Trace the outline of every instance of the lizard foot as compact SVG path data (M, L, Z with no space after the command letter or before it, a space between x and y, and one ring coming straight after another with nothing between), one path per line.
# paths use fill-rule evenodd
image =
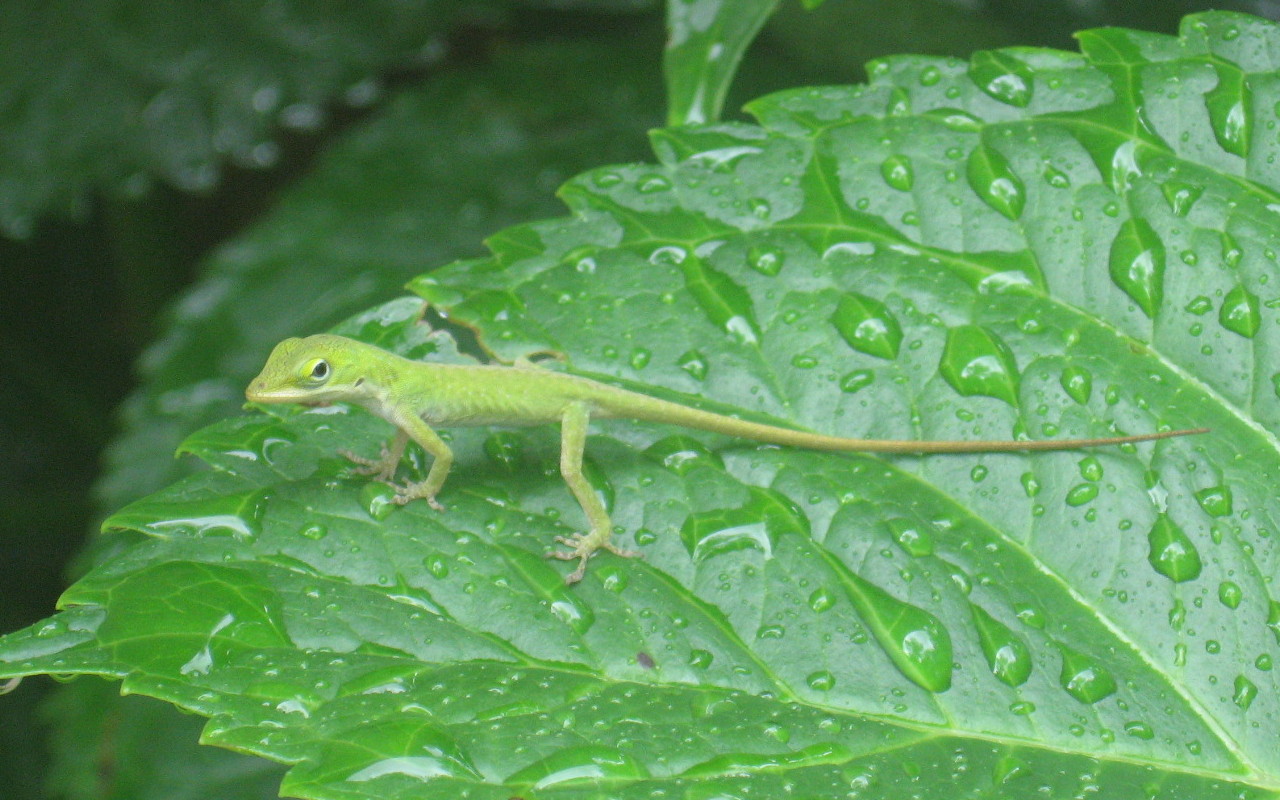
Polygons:
M424 499L430 507L437 511L443 512L445 508L436 498L434 493L425 492L413 484L399 485L389 480L381 480L396 491L391 501L397 505L404 505L417 499Z
M388 481L394 476L398 463L390 459L391 454L384 442L381 448L380 457L375 459L366 458L346 449L339 450L338 454L355 464L350 470L354 474L372 476L381 481Z
M622 557L631 558L643 558L640 552L620 548L608 540L608 531L602 535L595 532L584 534L578 533L571 536L556 536L555 541L573 548L571 551L552 551L547 557L568 561L578 559L579 567L565 578L566 585L576 583L584 577L588 559L598 550L603 549Z

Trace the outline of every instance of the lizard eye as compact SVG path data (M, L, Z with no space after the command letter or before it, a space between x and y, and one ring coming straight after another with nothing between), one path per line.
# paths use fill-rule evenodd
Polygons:
M330 374L330 365L325 359L317 359L311 365L308 373L310 378L318 381L322 381L328 378Z

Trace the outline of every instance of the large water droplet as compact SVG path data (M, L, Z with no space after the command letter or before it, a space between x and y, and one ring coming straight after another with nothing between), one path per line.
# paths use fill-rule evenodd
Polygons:
M1251 124L1251 117L1245 105L1245 90L1242 71L1233 65L1218 63L1213 66L1218 75L1218 84L1204 95L1212 129L1219 145L1228 152L1242 157L1247 156Z
M1202 566L1200 555L1192 542L1182 529L1166 514L1160 514L1148 535L1149 548L1148 561L1156 571L1175 582L1183 582L1192 580L1199 576Z
M896 318L880 300L856 293L842 295L830 320L841 336L851 347L866 354L889 360L897 357L903 333Z
M1033 664L1029 649L1023 640L1014 634L1011 630L991 616L982 608L972 604L971 610L983 652L993 675L1002 682L1012 687L1020 686L1029 678Z
M971 152L967 164L967 177L970 187L986 204L1011 221L1020 217L1025 205L1025 186L1001 153L983 142Z
M1109 256L1109 271L1112 279L1142 310L1148 318L1153 318L1159 309L1163 298L1163 279L1166 266L1164 245L1152 227L1142 218L1130 218L1123 223L1111 245Z
M1204 187L1179 181L1169 180L1161 186L1165 198L1172 212L1179 217L1185 217L1203 193Z
M1225 606L1231 609L1237 609L1243 598L1243 593L1241 587L1233 581L1223 581L1219 584L1218 591L1219 601Z
M1074 401L1082 405L1087 404L1091 396L1092 386L1092 373L1083 367L1075 366L1069 366L1063 370L1060 379L1061 386Z
M1012 352L1000 338L986 329L975 325L965 325L949 329L939 368L944 379L960 394L965 396L982 395L993 397L1013 405L1017 403L1019 374Z
M1222 485L1203 488L1195 492L1195 496L1202 509L1212 517L1222 517L1231 516L1233 509L1233 498L1230 486Z
M1226 329L1243 337L1252 338L1256 335L1261 325L1259 298L1240 284L1227 293L1219 310L1219 323Z
M1255 700L1258 692L1258 687L1249 679L1243 675L1238 675L1234 682L1234 690L1232 699L1233 703L1243 710L1247 711Z
M911 520L903 518L895 518L887 521L887 525L898 543L905 551L914 556L919 557L930 555L934 552L934 541L930 532Z
M984 92L998 101L1021 108L1027 107L1032 97L1032 72L1025 63L1003 51L978 51L971 56L968 71L969 79Z
M952 643L946 630L937 618L920 608L901 601L833 561L832 565L840 569L849 598L895 666L910 680L929 691L942 692L952 685Z
M692 377L700 381L705 379L708 369L708 362L705 356L699 350L689 350L680 356L677 360L677 365L684 371Z
M564 784L575 785L589 781L607 784L618 782L625 784L647 777L647 771L626 754L608 746L596 744L586 744L557 749L549 756L526 766L506 778L508 783L516 785L530 785L535 792Z
M903 192L910 191L914 184L914 171L910 157L903 155L893 155L884 160L880 166L881 175L889 186Z
M1268 628L1270 628L1277 643L1280 644L1280 601L1273 600L1269 602L1268 612L1268 616L1266 624Z
M784 253L777 249L756 245L749 249L747 255L748 264L755 270L760 273L771 277L779 274L783 266L785 259Z
M1090 704L1098 702L1116 691L1116 684L1111 674L1102 664L1092 657L1075 651L1060 645L1062 656L1061 684L1070 695L1082 703Z

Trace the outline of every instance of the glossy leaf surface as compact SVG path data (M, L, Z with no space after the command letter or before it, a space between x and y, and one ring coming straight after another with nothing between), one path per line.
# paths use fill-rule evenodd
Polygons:
M492 255L419 278L412 288L504 360L541 349L563 352L571 370L731 413L850 436L943 439L1076 437L1206 425L1213 435L1086 452L885 459L769 448L656 425L601 422L588 442L588 473L639 560L598 557L579 586L563 586L564 565L544 559L554 537L579 529L580 513L556 474L557 433L542 428L451 431L458 466L442 497L449 511L390 506L386 488L343 475L338 447L373 453L386 426L350 409L284 409L227 420L192 436L183 447L213 468L126 508L108 522L146 535L69 590L60 616L0 640L0 673L101 673L210 717L204 740L293 764L283 792L316 798L764 796L985 797L1271 797L1280 785L1276 672L1277 442L1278 232L1275 196L1276 26L1238 15L1192 17L1178 39L1111 30L1082 35L1084 55L1016 49L964 62L908 57L878 64L870 86L799 90L755 102L758 123L670 129L653 134L658 163L599 168L561 191L575 216L511 229L489 240ZM458 359L447 336L416 322L417 301L402 300L369 312L343 330L415 357ZM1224 63L1244 77L1221 81Z

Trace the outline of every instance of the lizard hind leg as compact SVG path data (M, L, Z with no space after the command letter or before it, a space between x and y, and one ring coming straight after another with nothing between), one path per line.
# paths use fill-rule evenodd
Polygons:
M567 537L559 536L554 540L573 549L568 551L553 551L549 556L562 560L575 560L579 562L577 569L565 578L567 584L577 583L584 576L588 559L601 548L623 557L639 557L640 553L620 548L610 541L612 526L609 514L582 472L582 462L590 413L586 403L574 402L567 407L562 416L562 435L560 465L562 476L584 512L590 527L589 531Z

